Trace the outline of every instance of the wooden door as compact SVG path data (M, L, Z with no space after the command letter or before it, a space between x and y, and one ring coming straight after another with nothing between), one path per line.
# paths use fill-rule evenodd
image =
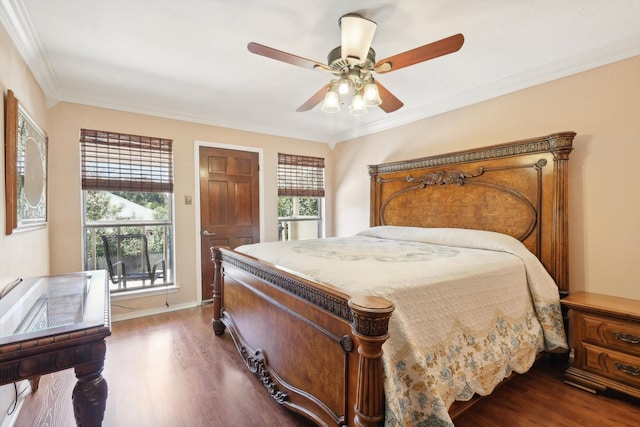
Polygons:
M199 152L201 243L202 301L212 300L213 265L211 259L210 246L228 246L232 248L245 244L259 242L259 175L258 153L206 147L200 147Z

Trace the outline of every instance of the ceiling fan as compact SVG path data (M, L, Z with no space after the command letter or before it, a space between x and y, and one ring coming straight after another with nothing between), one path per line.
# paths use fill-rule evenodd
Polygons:
M250 52L297 66L330 73L335 77L299 107L296 111L301 112L310 110L323 101L322 112L339 112L345 96L351 96L349 112L354 115L366 113L367 107L378 106L388 114L401 108L404 104L373 77L374 73L383 74L458 51L464 43L464 35L457 34L392 56L376 62L375 53L371 46L377 24L355 13L343 15L339 20L341 31L341 45L332 50L328 55L327 65L253 42L249 43L247 47Z

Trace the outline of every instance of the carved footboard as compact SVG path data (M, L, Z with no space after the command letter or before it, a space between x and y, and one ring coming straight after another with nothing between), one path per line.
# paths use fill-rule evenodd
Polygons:
M366 426L381 426L384 420L384 401L382 355L382 345L388 337L388 323L394 307L388 300L375 297L350 297L334 288L306 280L251 257L223 248L212 248L212 257L215 267L213 293L214 316L212 326L216 335L222 335L227 328L248 368L257 376L277 402L313 420L320 425L335 426L345 425Z

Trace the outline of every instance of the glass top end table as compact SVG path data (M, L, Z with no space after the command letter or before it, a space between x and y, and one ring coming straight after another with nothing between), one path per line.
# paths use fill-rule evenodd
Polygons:
M97 270L54 276L34 277L16 281L0 291L0 385L26 379L30 380L32 391L37 391L40 375L74 367L78 381L72 395L75 418L78 425L87 426L99 426L102 422L106 405L107 384L102 375L106 350L106 337L111 334L111 316L109 290L106 271Z

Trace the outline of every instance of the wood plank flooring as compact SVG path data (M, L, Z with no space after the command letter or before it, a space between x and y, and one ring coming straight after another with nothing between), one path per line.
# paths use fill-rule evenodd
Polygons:
M256 378L245 368L230 337L214 337L210 324L212 306L197 308L113 323L113 335L107 339L107 353L104 374L110 388L103 426L118 427L173 427L178 426L271 427L310 427L312 423L280 406L270 397ZM456 419L456 427L525 426L636 426L640 417L640 401L591 394L562 383L562 367L543 359L535 366L530 374L517 376ZM71 395L75 380L73 369L45 376L41 379L39 391L28 396L14 427L44 426L53 427L74 426Z

